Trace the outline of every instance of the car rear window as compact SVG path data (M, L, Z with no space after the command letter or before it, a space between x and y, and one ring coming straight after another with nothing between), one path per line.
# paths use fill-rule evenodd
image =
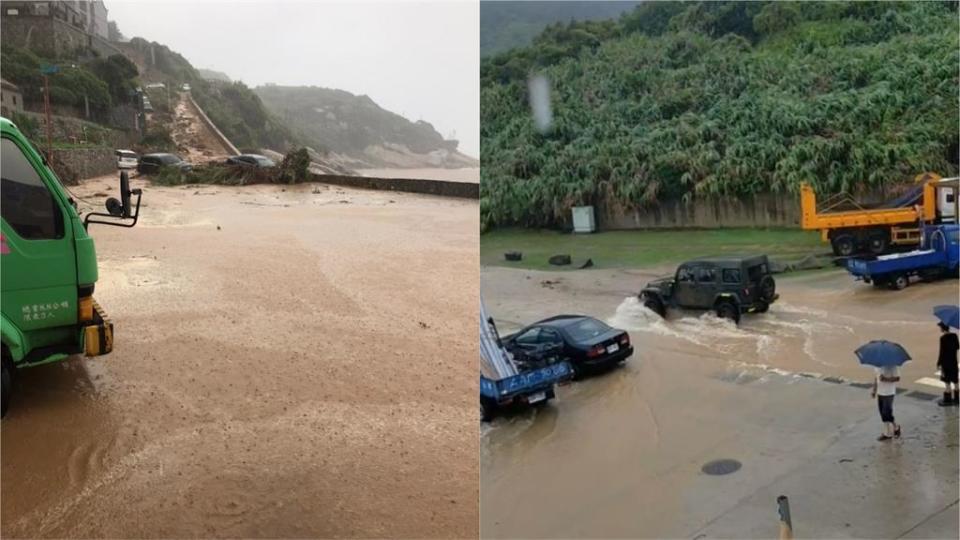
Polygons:
M579 320L574 323L569 325L564 328L568 335L576 341L588 341L611 330L609 326L596 319L587 318Z

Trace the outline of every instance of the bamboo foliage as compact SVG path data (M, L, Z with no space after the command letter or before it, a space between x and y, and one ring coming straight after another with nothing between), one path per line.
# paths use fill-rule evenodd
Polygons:
M795 194L801 182L812 182L821 193L877 187L907 180L925 169L955 175L958 107L959 21L949 4L912 2L880 5L857 3L761 11L765 17L751 35L725 34L716 37L716 21L709 31L688 28L671 19L672 29L653 36L627 28L628 15L615 27L569 25L563 33L554 28L531 46L486 59L481 66L481 217L484 228L502 225L552 226L567 218L571 205L603 203L627 208L656 204L661 200L724 196L744 197L766 192ZM536 132L527 104L526 79L531 70L546 75L552 85L553 124L547 133ZM782 10L790 19L782 24L771 18ZM550 54L540 58L539 49L550 46Z

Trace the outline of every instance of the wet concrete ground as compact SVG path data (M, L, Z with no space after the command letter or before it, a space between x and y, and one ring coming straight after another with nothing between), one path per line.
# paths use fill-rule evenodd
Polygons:
M95 296L117 325L114 353L23 370L2 430L2 537L36 537L477 537L476 390L476 370L477 209L476 202L303 185L289 186L146 188L141 221L134 229L93 226L101 272ZM112 176L71 190L93 202L117 191Z
M918 284L898 293L855 284L842 270L801 274L778 279L781 300L768 314L744 319L740 327L697 313L674 313L663 322L628 297L658 271L536 272L484 267L481 279L485 301L504 332L550 314L576 312L587 313L629 330L638 351L623 368L561 388L551 406L500 420L481 427L481 537L622 537L767 538L777 536L776 496L789 496L798 537L903 537L956 538L958 534L958 410L941 408L928 399L939 390L916 381L933 376L938 333L930 312L932 305L957 301L957 282ZM904 393L896 399L895 410L905 438L888 444L874 440L881 429L874 401L859 383L872 380L870 371L858 365L852 351L862 342L882 338L901 342L916 358L903 369ZM700 467L716 459L735 459L743 465L738 471L721 477L704 474Z

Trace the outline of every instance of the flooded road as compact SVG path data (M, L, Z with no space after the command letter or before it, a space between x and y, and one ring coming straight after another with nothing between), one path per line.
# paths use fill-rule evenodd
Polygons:
M115 349L109 356L68 361L21 371L9 413L2 423L2 533L4 537L476 537L477 531L476 391L476 373L477 206L475 202L309 185L285 186L145 188L141 222L133 229L92 226L101 268L95 296L116 324ZM90 180L72 191L93 203L116 191L116 178Z
M488 309L504 332L556 313L586 313L629 331L637 352L622 368L557 389L558 399L546 407L481 426L481 536L486 537L773 537L777 534L773 491L784 488L796 506L806 509L802 528L809 537L889 537L894 531L903 532L957 501L957 409L944 410L926 399L940 391L922 380L934 377L939 332L931 313L932 305L957 302L957 281L917 284L903 291L878 290L855 282L844 272L833 270L782 276L777 281L781 299L764 315L744 317L739 327L709 314L672 311L665 321L642 307L632 295L659 271L620 271L540 272L484 267L481 282ZM890 456L878 455L876 405L860 382L872 381L872 371L858 365L852 350L872 338L901 342L915 359L902 369L903 387L911 391L895 405L906 435ZM716 477L704 474L700 467L715 459L736 459L744 466L735 474ZM887 498L875 492L885 467L898 469ZM958 525L955 519L941 526L955 537ZM834 470L856 460L857 466Z

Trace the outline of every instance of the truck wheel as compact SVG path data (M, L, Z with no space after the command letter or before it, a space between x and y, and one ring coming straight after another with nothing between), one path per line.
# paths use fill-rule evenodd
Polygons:
M481 421L486 422L490 422L495 417L497 412L497 408L496 404L492 402L489 398L481 397L480 400L480 409Z
M13 386L13 371L15 368L5 355L0 362L0 390L0 418L4 417L8 409Z
M909 280L908 276L902 274L895 277L891 282L892 287L896 290L902 290L906 288L909 284Z
M648 309L652 311L661 317L665 317L666 312L665 307L659 299L655 298L647 298L644 302L644 306Z
M842 234L833 238L832 243L831 241L834 254L838 256L847 257L855 254L856 244L855 238L849 234Z
M728 301L723 301L716 306L716 315L720 318L732 320L735 324L739 324L740 316L740 311L736 305Z
M877 231L870 234L867 241L869 251L875 255L879 255L883 254L887 251L889 242L886 233L881 231Z

